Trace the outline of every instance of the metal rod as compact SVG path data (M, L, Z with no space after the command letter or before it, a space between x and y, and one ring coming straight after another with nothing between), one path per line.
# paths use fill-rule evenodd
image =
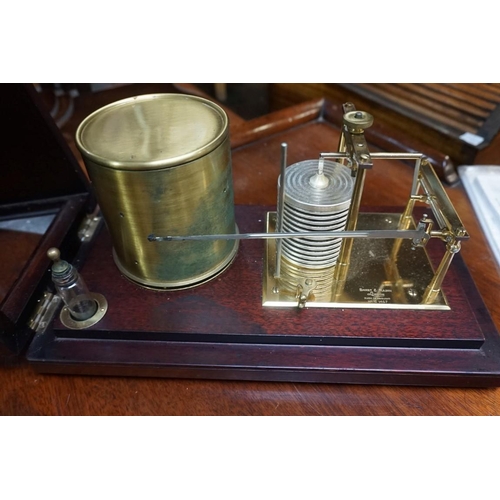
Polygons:
M228 234L193 235L177 236L156 236L152 234L148 236L148 240L152 242L157 242L190 241L195 240L199 241L232 240L263 239L285 239L314 237L315 238L361 238L392 239L398 238L409 239L415 239L424 238L428 235L423 228L419 230L376 230L354 231L313 231L282 233L250 233Z
M349 154L341 152L335 153L320 153L320 157L327 159L329 158L340 159L350 158Z
M424 158L424 155L421 153L417 153L395 152L374 152L369 154L372 158L381 159L391 159L406 160L404 159L411 160L415 160Z
M280 181L277 210L277 232L281 233L283 230L284 208L285 198L285 175L287 160L287 143L282 143L281 146ZM274 277L279 279L281 268L281 257L282 249L281 240L278 240L276 247L276 255L275 272Z
M318 174L319 176L323 176L324 168L324 158L320 156L318 163Z
M460 242L458 241L454 244L447 245L447 250L442 259L440 264L431 281L425 291L422 300L422 304L432 304L436 299L440 291L445 276L450 266L455 254L460 251Z
M392 152L370 152L370 157L377 159L387 159L410 160L415 160L422 159L426 156L421 153ZM342 152L328 152L324 153L320 153L320 156L324 158L348 158L351 156L349 154Z
M410 195L410 197L418 194L419 184L420 169L422 161L422 158L417 158L415 163L414 172L411 190Z

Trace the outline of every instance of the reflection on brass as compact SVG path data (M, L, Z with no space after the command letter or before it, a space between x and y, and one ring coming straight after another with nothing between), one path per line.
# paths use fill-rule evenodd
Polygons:
M331 300L333 280L333 272L334 266L317 270L300 267L284 258L282 258L281 267L282 272L279 281L276 281L276 288L280 293L297 299L306 287L308 296L316 301L327 302Z
M66 306L63 307L60 314L61 323L69 329L85 329L99 322L105 316L108 306L107 301L103 295L96 293L88 293L89 298L95 301L97 306L96 311L93 316L85 320L77 320L71 316L70 309Z
M435 276L425 248L418 247L413 250L411 240L405 239L354 239L347 276L340 297L334 297L323 289L318 294L313 288L307 301L306 307L355 308L413 309L436 310L448 310L449 306L441 289L437 290L432 302L428 302L426 295L428 286ZM274 272L276 247L274 239L267 239L266 246L263 286L263 305L275 307L297 307L297 296L293 277L310 278L323 283L333 283L333 269L325 270L322 276L310 274L310 270L299 267L286 271L285 259L282 263L282 279L275 281ZM395 228L399 225L400 214L388 213L362 213L358 216L358 230L374 229L385 230ZM276 213L269 212L267 222L267 231L271 233L275 230ZM394 241L399 241L399 250L394 260ZM413 222L409 229L416 227Z
M112 237L114 259L121 272L136 283L157 289L174 289L197 285L215 276L231 263L238 249L238 241L200 241L153 245L146 239L151 233L176 235L237 232L234 214L233 186L227 115L220 107L205 99L177 94L159 94L142 96L123 100L100 109L85 119L77 130L77 143L86 164L102 213Z

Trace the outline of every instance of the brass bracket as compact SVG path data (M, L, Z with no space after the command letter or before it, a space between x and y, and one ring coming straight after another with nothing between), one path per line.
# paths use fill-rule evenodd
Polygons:
M310 298L312 291L316 288L317 284L315 280L310 278L302 278L297 285L297 293L296 298L297 296L298 302L297 307L300 309L304 308L308 299Z
M418 223L417 230L425 230L425 235L421 238L416 238L412 239L412 249L419 247L425 247L430 238L431 238L432 234L433 221L427 217L425 213Z
M346 150L349 155L352 165L353 175L355 175L358 168L369 169L373 168L373 163L364 134L364 130L373 124L373 116L365 111L357 111L352 103L346 103L344 106L343 127L343 132Z
M44 333L50 323L55 315L58 308L62 301L62 300L57 294L53 294L47 291L46 291L38 301L38 303L32 315L28 321L28 327L37 333Z
M84 219L78 231L78 236L81 242L86 242L92 240L93 237L103 218L94 214L88 214Z

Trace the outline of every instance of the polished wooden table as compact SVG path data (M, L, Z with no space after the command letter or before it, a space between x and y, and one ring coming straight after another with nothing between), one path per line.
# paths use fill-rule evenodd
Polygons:
M0 414L5 415L496 415L500 413L500 389L450 388L255 382L54 375L39 374L21 358L11 357L4 358L0 367ZM335 150L340 131L328 121L322 120L322 114L329 113L336 117L340 107L315 101L246 122L233 116L232 124L233 168L236 204L274 205L276 198L276 181L279 170L280 143L286 141L289 145L288 164L310 158L313 151ZM491 253L466 194L461 186L446 188L471 237L462 247L462 255L491 314L496 326L500 328L500 308L497 297L500 281L500 271ZM363 204L369 206L401 206L405 204L412 178L412 168L402 163L393 163L390 168L374 168L367 177ZM253 143L252 154L245 145Z

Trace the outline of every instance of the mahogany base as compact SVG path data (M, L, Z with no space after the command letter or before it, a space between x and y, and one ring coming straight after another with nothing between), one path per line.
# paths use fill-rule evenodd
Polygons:
M143 289L121 276L113 262L110 237L105 228L97 238L81 271L92 291L104 294L109 304L108 313L99 323L85 330L68 330L57 320L45 333L36 335L26 356L38 371L52 373L249 380L407 385L474 386L500 386L500 337L462 259L456 256L443 286L451 311L313 309L298 310L262 308L263 241L243 241L235 262L221 275L212 281L194 289L171 292L161 292ZM238 224L242 233L263 231L267 207L241 206L236 208ZM430 246L429 255L434 264L439 260L439 254Z

